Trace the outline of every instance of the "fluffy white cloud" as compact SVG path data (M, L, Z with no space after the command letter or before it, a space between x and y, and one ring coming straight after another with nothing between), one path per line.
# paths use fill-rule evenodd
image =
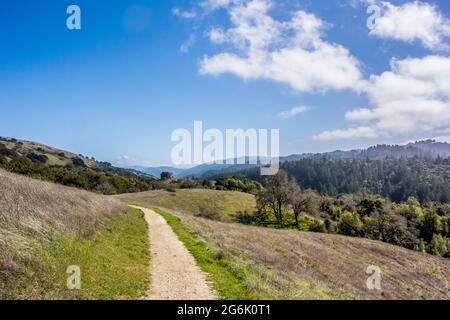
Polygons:
M283 118L284 119L289 119L294 117L302 113L304 113L310 110L310 108L305 106L296 106L298 107L293 107L293 108L287 111L284 111L279 113L279 117Z
M400 6L396 6L386 1L376 2L382 8L382 16L376 20L375 28L370 31L370 35L383 38L399 40L409 42L420 41L426 47L433 50L438 50L447 49L450 47L446 43L446 38L450 37L450 20L443 16L437 7L428 3L417 1L406 3Z
M353 122L363 124L361 127L325 132L316 136L316 139L363 138L386 136L399 136L413 133L444 132L450 128L450 57L438 56L429 56L422 58L410 58L402 60L391 60L391 70L380 75L373 75L363 84L363 89L367 94L373 107L359 109L346 113L346 119Z
M210 31L209 35L212 42L230 44L232 52L223 52L211 57L204 57L200 65L201 74L214 75L230 73L244 79L264 79L286 84L296 91L302 92L353 89L358 86L361 79L358 61L351 55L347 49L337 44L328 42L323 39L322 32L326 25L323 21L312 14L302 11L295 12L289 21L278 21L269 14L274 2L267 0L251 0L247 1L226 1L232 27L226 30L215 28Z

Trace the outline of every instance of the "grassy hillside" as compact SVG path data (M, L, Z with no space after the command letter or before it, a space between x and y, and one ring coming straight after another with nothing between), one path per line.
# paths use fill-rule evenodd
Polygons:
M450 261L444 259L371 240L326 234L308 233L290 230L277 230L223 222L230 221L231 212L242 210L253 205L248 195L200 190L184 190L173 194L162 192L152 192L121 196L123 200L142 206L172 208L169 214L163 214L196 258L200 265L210 265L203 269L208 272L224 298L271 299L449 299L448 288L450 284ZM377 265L382 271L382 291L372 291L367 289L366 283L368 276L365 270L371 265ZM195 216L199 209L204 204L221 209L217 216L222 222ZM180 218L179 223L173 216ZM235 279L227 281L230 276Z
M137 170L114 167L110 163L98 161L92 157L85 156L68 151L52 147L36 142L16 139L12 138L0 137L0 155L3 155L10 160L16 158L26 158L35 163L40 163L49 166L66 166L78 168L89 168L101 172L108 172L130 177L150 178L152 176Z
M180 238L190 248L200 265L208 264L204 270L210 273L212 280L224 298L255 299L443 299L449 299L448 287L450 282L450 262L444 259L371 240L324 234L309 233L287 230L276 230L215 221L177 212L172 215L159 211L173 226ZM366 284L368 276L365 271L369 265L378 266L382 271L381 291L368 290ZM173 215L179 219L178 223L174 220ZM229 280L230 273L234 279ZM191 236L186 236L187 231Z
M233 221L233 216L238 212L248 211L252 212L256 209L256 204L254 196L245 193L228 191L218 191L206 189L191 189L189 190L176 190L176 192L170 192L162 190L131 194L119 195L118 198L123 200L128 203L151 208L156 207L165 208L180 211L194 215L210 218L222 221Z
M0 299L100 299L139 298L147 287L148 248L146 224L140 211L130 210L122 203L114 199L25 177L0 170L0 253ZM67 277L66 270L71 264L81 267L81 290L68 290L66 286Z
M93 158L89 158L34 142L0 137L0 168L4 169L11 172L25 175L35 179L53 182L72 187L75 187L103 194L112 194L144 191L153 189L154 177L135 170L114 167L110 163L97 161Z

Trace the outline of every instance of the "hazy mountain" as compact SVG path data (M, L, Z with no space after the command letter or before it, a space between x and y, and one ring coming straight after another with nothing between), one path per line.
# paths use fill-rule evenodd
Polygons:
M387 158L393 158L397 159L402 158L423 157L434 158L441 157L445 158L450 157L450 144L443 142L437 142L434 140L426 140L402 145L379 145L371 147L367 149L358 149L347 151L338 150L331 152L313 154L309 153L280 157L280 163L295 161L312 158L321 158L325 157L333 159L363 159L367 158L373 160L381 160ZM209 171L204 172L200 177L207 178L216 177L222 174L227 175L243 170L252 168L250 167L232 166L223 170L211 167Z
M179 177L182 172L186 170L173 167L166 166L156 167L136 166L130 166L132 167L127 167L128 169L135 170L145 173L153 176L159 178L162 172L169 172L173 173L175 177Z
M420 156L434 158L439 156L444 157L450 157L450 143L437 142L433 140L425 140L403 145L379 145L371 147L367 149L358 149L346 151L338 150L330 152L312 154L314 153L295 154L279 158L281 163L289 161L297 161L302 159L320 157L326 157L338 159L355 158L368 158L373 160L377 160L387 158L395 158ZM253 168L260 165L250 164L248 157L243 164L226 164L222 163L204 164L187 169L183 169L171 167L156 167L134 166L129 168L136 170L158 177L165 171L173 173L175 177L183 178L184 177L200 177L204 178L213 177L222 174L228 174L234 172ZM252 161L252 163L256 163L258 161Z

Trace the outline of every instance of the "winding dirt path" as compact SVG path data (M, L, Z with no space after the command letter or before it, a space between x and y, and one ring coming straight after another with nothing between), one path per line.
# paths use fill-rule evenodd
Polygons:
M147 295L146 299L151 300L210 300L217 299L217 294L208 286L206 275L196 264L195 260L175 234L164 218L150 209L134 206L131 207L142 210L149 227L149 236L151 252L151 287Z

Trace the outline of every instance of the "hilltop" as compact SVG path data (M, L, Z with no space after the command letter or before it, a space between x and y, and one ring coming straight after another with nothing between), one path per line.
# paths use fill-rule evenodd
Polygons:
M22 158L31 160L33 163L44 164L48 166L56 166L76 168L89 168L101 172L107 172L129 177L147 178L151 178L152 176L137 170L120 168L112 166L110 163L98 161L92 157L83 156L82 154L76 154L72 152L52 147L36 142L4 137L0 137L0 156L3 155L9 160Z
M153 176L134 170L115 167L107 162L101 162L83 155L47 146L39 143L11 138L0 138L0 167L11 172L22 174L34 178L54 182L65 185L105 194L112 194L128 192L144 191L152 188L151 183L155 180Z

